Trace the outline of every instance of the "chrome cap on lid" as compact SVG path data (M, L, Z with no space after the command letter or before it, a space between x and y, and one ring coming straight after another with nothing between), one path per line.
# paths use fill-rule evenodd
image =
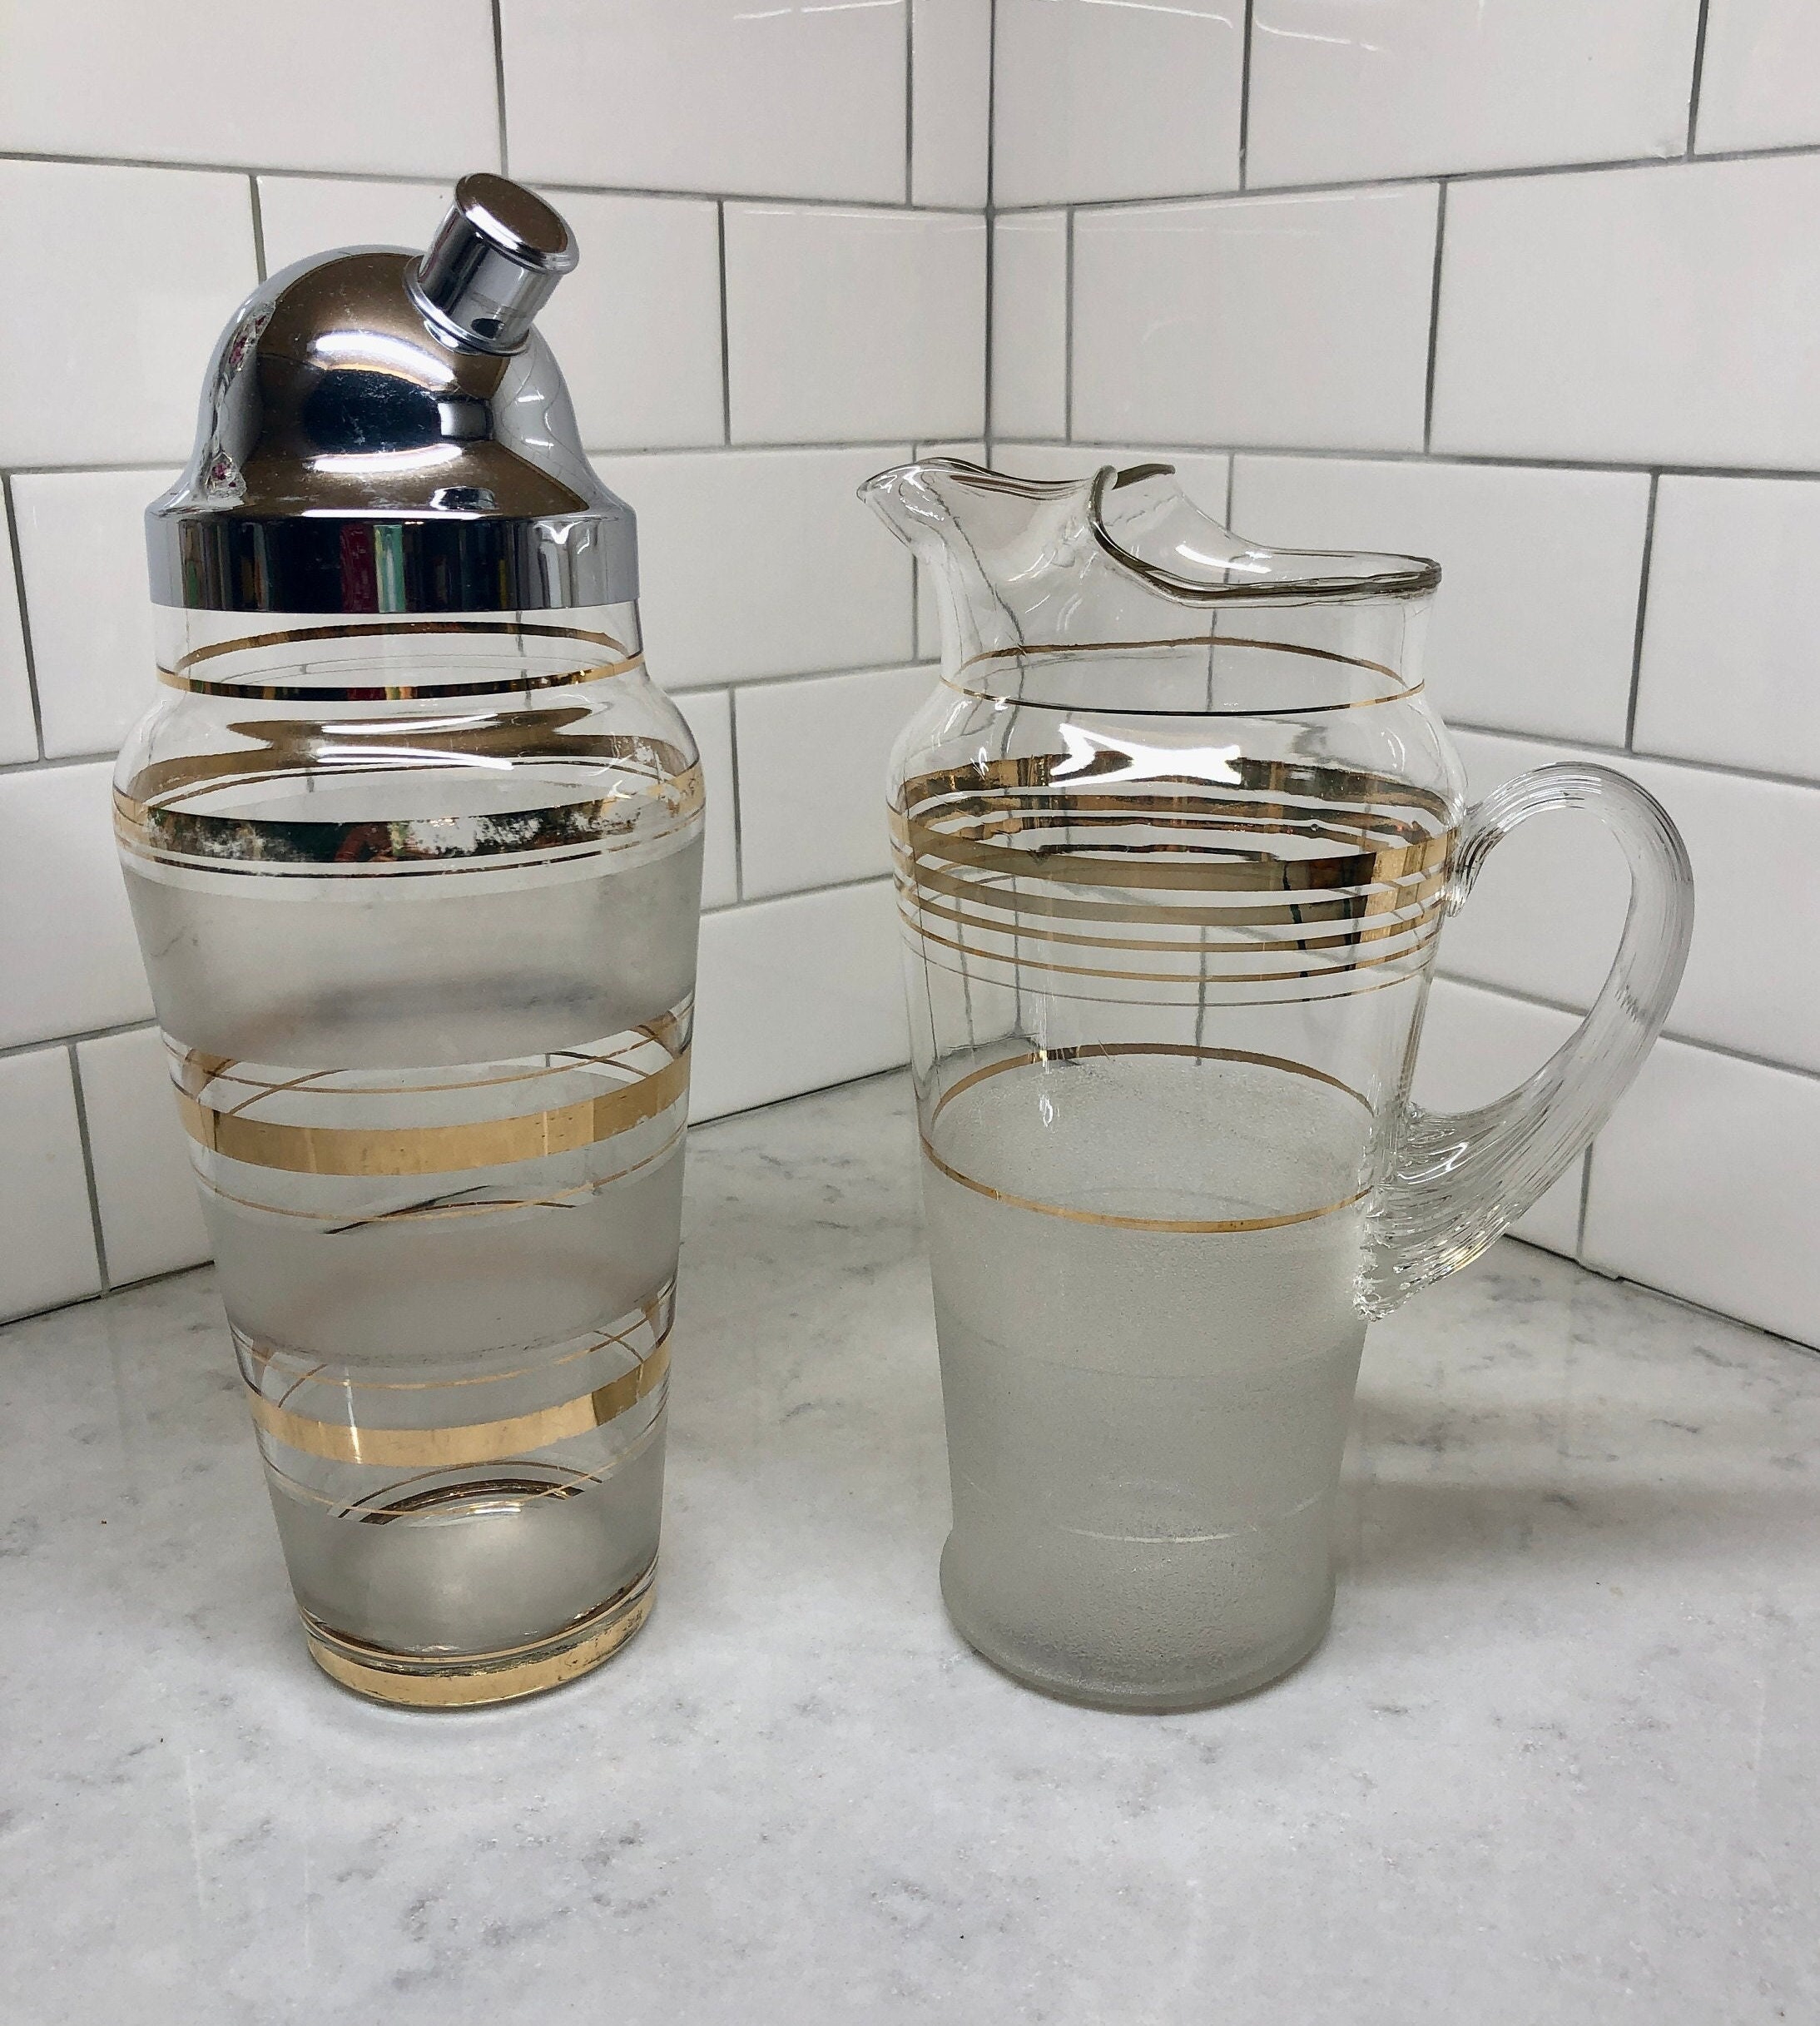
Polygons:
M633 513L601 484L585 459L563 376L532 320L578 255L566 222L535 195L497 175L466 176L428 252L363 246L309 257L270 278L250 296L222 335L205 383L196 449L182 479L146 512L153 598L161 604L241 612L460 613L559 608L627 602L637 595Z

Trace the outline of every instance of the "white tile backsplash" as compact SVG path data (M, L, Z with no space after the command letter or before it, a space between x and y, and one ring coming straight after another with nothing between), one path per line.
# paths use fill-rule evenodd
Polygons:
M1439 979L1431 986L1411 1094L1418 1104L1432 1111L1465 1112L1504 1097L1535 1074L1571 1035L1576 1024L1572 1015L1515 1001L1447 979ZM1583 1157L1576 1159L1512 1228L1514 1236L1572 1257L1578 1248Z
M1809 0L1708 0L1695 147L1700 152L1809 144L1820 142L1820 10Z
M37 757L37 747L28 667L5 500L0 501L0 764L22 762Z
M1379 549L1435 557L1443 567L1424 656L1429 703L1451 721L1617 745L1625 737L1649 485L1644 474L1524 469L1431 462L1242 457L1235 460L1232 516L1242 534L1284 547Z
M1820 1247L1815 1244L1816 1209L1820 1207L1820 1081L1668 1041L1659 1043L1599 1139L1593 1157L1584 1254L1589 1263L1820 1347Z
M912 201L921 206L955 206L982 211L987 201L992 0L911 0L913 17L912 148Z
M887 874L891 864L885 815L887 764L897 736L929 695L937 678L932 668L915 667L756 686L739 691L736 699L741 790L741 834L745 894L751 899Z
M632 504L638 516L642 614L651 673L665 688L694 688L753 677L906 662L911 656L911 576L909 555L854 498L855 489L871 474L908 459L906 444L866 448L598 458L601 474Z
M606 186L901 201L905 191L905 0L871 0L870 4L756 5L749 0L499 0L508 138L513 174L531 181Z
M103 752L112 756L131 726L158 698L143 516L147 505L172 483L174 470L22 474L13 483L20 556L27 599L34 617L33 648L46 755L54 758Z
M1431 185L1083 212L1075 218L1074 434L1083 438L1261 446L1419 449L1422 438L1437 196Z
M1173 0L1171 5L1108 5L1105 0L997 0L995 201L1006 206L1198 193L1238 186L1244 0Z
M983 427L985 234L982 220L957 213L729 205L726 215L728 359L732 439L736 443L789 443L975 434Z
M591 449L719 444L725 420L720 330L719 223L713 203L551 192L578 241L580 264L559 287L538 321L565 373L584 444Z
M1064 211L1016 213L998 218L993 226L994 269L991 388L993 425L995 436L1055 437L1067 433L1068 220Z
M0 1320L94 1294L102 1284L95 1247L68 1051L58 1047L0 1060Z
M1668 475L1659 481L1635 723L1635 742L1641 749L1705 762L1820 778L1820 620L1814 601L1813 558L1820 552L1820 482Z
M0 974L7 982L0 996L0 1049L146 1019L151 1009L116 857L108 765L90 764L0 774Z
M1693 946L1668 1031L1683 1037L1820 1071L1820 1027L1811 1010L1820 1002L1820 889L1812 874L1820 858L1820 790L1619 757L1579 753L1515 740L1460 735L1474 797L1525 768L1563 758L1586 758L1616 767L1658 797L1683 832L1694 869L1697 896ZM1629 888L1617 849L1590 815L1538 816L1494 851L1465 909L1447 925L1440 961L1454 974L1579 1006L1589 1004L1609 966Z
M706 799L702 903L704 909L730 906L739 899L736 777L733 751L731 706L728 691L687 692L673 698L694 736L699 751Z
M256 179L266 273L273 276L300 259L340 247L364 244L424 248L453 199L454 181L394 182L295 176L263 176Z
M763 902L712 916L702 923L691 1112L696 1120L710 1118L895 1066L908 1058L908 1035L899 959L899 924L891 883L884 881Z
M1687 137L1691 63L1700 0L1531 0L1492 6L1399 0L1253 0L1247 166L1252 187L1681 153Z
M1433 445L1437 450L1580 459L1794 469L1820 468L1820 415L1809 332L1820 317L1820 241L1812 226L1820 200L1820 156L1790 156L1462 182L1449 191L1434 402Z
M498 167L496 89L489 0L312 0L309 6L223 7L217 1L94 0L18 0L4 9L5 63L0 65L0 150L379 172L453 171Z
M1682 149L1700 0L1455 6L1400 0L1254 0L1247 109L1243 0L897 0L774 8L735 0L499 0L500 77L488 0L362 0L237 17L97 0L34 8L0 3L0 261L33 281L0 315L0 444L26 593L22 621L0 577L0 1313L42 1305L201 1256L200 1227L149 1031L80 1041L87 1179L64 1038L144 1020L150 1011L112 850L104 752L152 695L140 512L190 444L202 362L255 273L255 203L267 269L346 243L424 244L462 171L496 166L502 102L515 174L543 185L573 224L583 257L543 318L600 466L638 510L651 665L695 727L708 791L697 1116L889 1065L905 1050L877 775L938 646L930 585L851 494L869 474L937 442L984 460L988 262L993 302L993 463L1039 477L1160 459L1209 512L1266 539L1433 552L1445 566L1426 663L1433 701L1458 722L1475 787L1585 742L1654 791L1686 827L1700 889L1694 952L1668 1044L1596 1150L1589 1240L1599 1263L1799 1334L1820 1335L1803 1221L1814 1184L1817 789L1748 776L1820 776L1806 567L1820 524L1820 406L1806 334L1820 308L1819 157L1583 168ZM1571 1024L1561 1011L1596 991L1616 938L1625 885L1615 850L1590 818L1550 819L1502 845L1444 945L1417 1087L1431 1102L1463 1105L1515 1080ZM1820 27L1803 0L1708 0L1695 147L1701 155L1820 144ZM1571 1251L1579 1218L1577 1168L1523 1220L1521 1235ZM1659 472L1639 684L1629 683L1650 474ZM1438 189L1421 177L1466 175L1448 186L1433 333ZM806 747L823 767L811 814L797 781ZM43 704L42 762L26 643Z
M255 281L250 182L244 176L107 166L0 160L0 269L34 281L0 297L0 463L13 466L151 462L188 456L203 368L225 322Z
M199 1204L186 1135L180 1125L163 1039L156 1029L142 1029L82 1042L77 1050L109 1281L113 1286L203 1262L212 1250Z

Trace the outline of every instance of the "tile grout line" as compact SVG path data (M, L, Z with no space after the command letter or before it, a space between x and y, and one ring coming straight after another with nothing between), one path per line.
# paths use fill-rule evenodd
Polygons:
M1601 741L1480 723L1449 716L1445 720L1451 731L1485 737L1519 741L1604 757L1627 758L1684 772L1810 791L1820 790L1820 779L1721 762L1609 744Z
M722 404L722 447L731 447L730 323L727 283L726 214L725 201L717 201L717 266L719 290L720 343ZM591 455L612 453L587 453Z
M1708 26L1709 0L1700 0L1696 30L1691 73L1687 131L1684 156L1691 159L1695 154L1697 127Z
M1597 1145L1597 1134L1584 1150L1582 1155L1579 1195L1574 1258L1583 1264L1592 1180L1593 1163Z
M1081 208L1097 211L1237 202L1247 198L1347 194L1407 188L1445 179L1453 182L1525 181L1559 176L1656 169L1679 170L1689 166L1742 161L1808 158L1820 155L1820 141L1755 148L1710 151L1690 158L1677 153L1649 154L1562 163L1540 163L1482 169L1433 167L1398 175L1371 174L1297 183L1262 184L1249 180L1241 189L1228 186L1187 191L1167 191L1143 196L1076 199ZM1054 209L1055 199L1027 201L1002 207L1010 215Z
M905 0L904 60L905 65L904 131L904 201L907 206L914 204L915 34L915 0Z
M995 202L997 0L989 0L985 207L984 214L985 243L984 318L983 354L982 454L988 466L993 464L996 448L994 404L994 400L996 227L997 209Z
M1252 78L1254 0L1245 0L1242 33L1239 120L1237 140L1238 189L1242 193L1247 189L1250 125L1249 102Z
M1439 328L1448 189L1447 180L1442 179L1438 184L1435 241L1426 372L1422 451L1425 456L1431 450L1435 393L1438 355Z
M1073 441L1074 395L1075 281L1075 211L1070 205L1064 211L1064 440Z
M262 206L257 176L250 174L247 178L256 274L261 285L269 278L263 225Z
M0 772L8 772L37 767L47 762L42 705L37 674L31 617L27 596L17 506L11 474L0 474L0 509L5 512L7 530L8 567L12 573L22 650L37 751L36 759L7 764Z
M1627 753L1633 752L1639 694L1659 479L1659 474L1652 473L1649 483L1640 560L1637 608L1623 748Z
M733 689L728 689L729 745L735 868L736 906L745 900L745 877L743 862L743 840L740 786L740 773L736 698Z
M0 1047L0 1062L55 1048L77 1045L93 1040L133 1033L156 1030L156 1018L149 1016L145 1019L107 1025Z
M502 0L491 0L491 32L496 95L497 142L501 174L510 174L506 85L504 67Z
M1670 1026L1663 1028L1659 1039L1674 1045L1813 1082L1820 1082L1820 1070L1678 1032ZM1567 1015L1579 1021L1586 1019L1588 1009L1542 994L1500 983L1491 983L1449 970L1436 974L1440 979L1516 1002Z
M92 1224L92 1229L102 1293L110 1291L112 1284L98 1199L98 1192L78 1050L74 1040L64 1043L71 1080Z

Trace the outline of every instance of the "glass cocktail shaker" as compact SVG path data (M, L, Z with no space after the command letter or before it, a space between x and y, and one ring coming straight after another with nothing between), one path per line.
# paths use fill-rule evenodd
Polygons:
M364 246L305 260L263 284L231 320L209 369L193 460L146 516L162 691L120 756L115 804L123 866L286 1558L313 1656L338 1681L389 1703L451 1706L518 1697L585 1672L623 1644L649 1611L660 1516L667 1354L677 1254L699 891L703 789L690 732L644 671L638 627L634 518L585 462L562 375L531 320L577 255L560 216L500 176L469 176L427 254Z

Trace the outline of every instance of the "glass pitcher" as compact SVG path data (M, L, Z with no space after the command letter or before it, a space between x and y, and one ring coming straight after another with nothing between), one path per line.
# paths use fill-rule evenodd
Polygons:
M147 515L161 690L119 757L114 805L121 859L280 1537L312 1656L337 1681L379 1701L426 1706L494 1702L551 1686L599 1665L637 1629L651 1606L662 1494L667 1350L677 1259L701 856L702 782L688 729L643 669L632 516L588 467L561 374L531 318L576 254L565 222L528 191L482 174L466 178L429 253L364 246L306 259L265 282L229 324L210 370L191 465Z
M1244 1694L1286 1673L1319 1644L1332 1611L1331 1515L1365 1328L1414 1290L1476 1259L1586 1145L1653 1044L1677 989L1692 922L1691 877L1681 840L1654 799L1605 767L1555 764L1511 781L1470 810L1448 734L1422 698L1418 648L1439 569L1414 557L1268 551L1236 538L1193 506L1163 464L1039 484L941 458L879 474L861 492L931 571L943 619L942 682L897 744L889 790L954 1506L941 1585L952 1620L973 1646L1018 1679L1068 1700L1143 1711L1192 1707ZM1578 1032L1527 1082L1499 1102L1459 1116L1426 1113L1408 1095L1438 936L1497 841L1539 811L1585 807L1604 817L1629 857L1633 899L1611 975Z

